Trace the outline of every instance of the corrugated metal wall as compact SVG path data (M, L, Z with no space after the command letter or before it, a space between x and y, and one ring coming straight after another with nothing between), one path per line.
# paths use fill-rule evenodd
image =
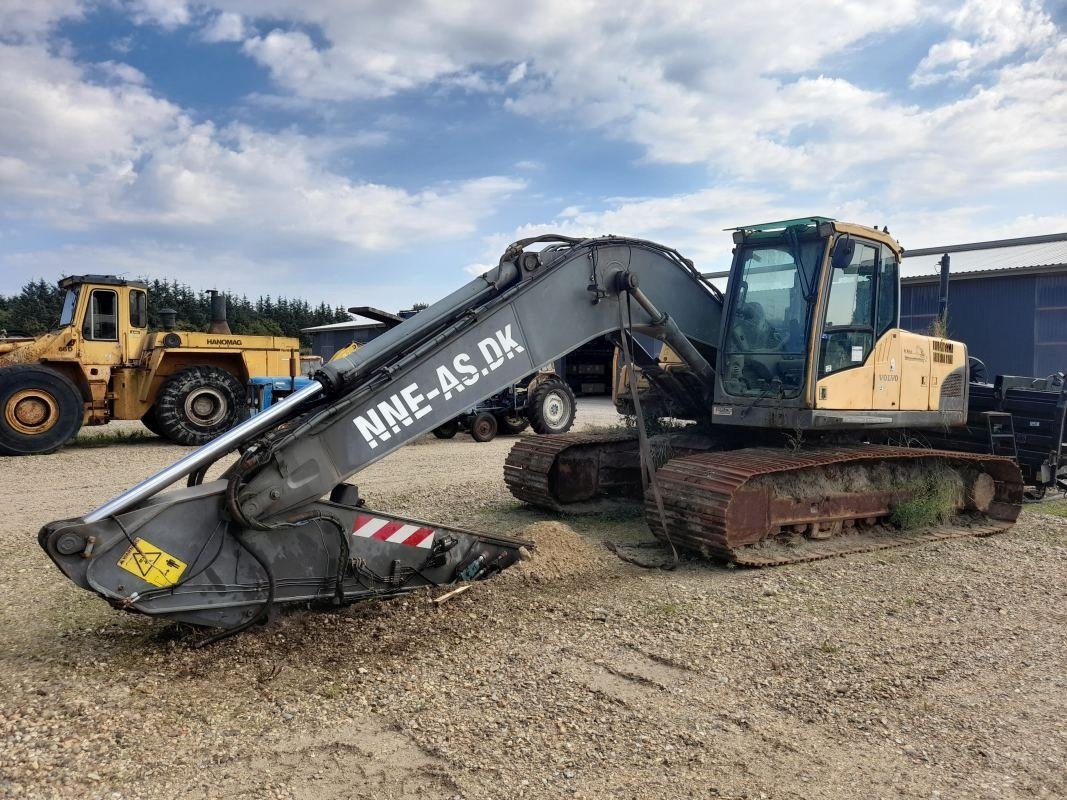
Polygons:
M1041 377L1057 371L1067 371L1067 276L1047 276L1021 275L950 281L948 331L950 337L966 343L970 354L984 361L991 374L1031 375ZM934 284L902 285L901 302L901 327L919 333L928 333L937 312L938 286Z
M1035 355L1035 374L1041 376L1059 371L1067 371L1067 275L1035 277L1035 313L1034 317Z

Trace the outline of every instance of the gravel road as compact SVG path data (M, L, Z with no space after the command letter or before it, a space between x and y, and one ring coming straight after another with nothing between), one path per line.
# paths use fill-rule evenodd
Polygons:
M643 570L617 560L603 542L640 543L649 537L636 511L554 521L512 500L500 477L510 438L479 445L463 435L445 443L427 436L364 471L357 482L375 507L466 527L531 536L541 544L534 559L438 608L428 602L437 590L329 614L298 612L219 646L193 650L190 636L162 622L123 614L64 581L37 546L36 531L46 521L81 514L188 451L156 440L104 448L70 448L56 455L0 460L0 796L83 798L660 798L1019 798L1067 796L1067 519L1028 512L1010 533L762 571L732 570L689 560L672 572ZM580 421L613 420L609 406L583 404Z

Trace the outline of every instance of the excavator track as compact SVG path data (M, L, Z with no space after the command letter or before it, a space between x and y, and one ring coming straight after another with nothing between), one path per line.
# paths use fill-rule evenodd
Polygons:
M505 483L516 498L536 506L558 512L581 513L599 505L604 494L608 492L640 500L641 494L636 432L619 432L603 434L567 434L534 436L521 439L512 447L504 466Z
M666 530L653 497L646 497L646 516L656 537L708 557L749 567L776 566L966 536L988 536L1010 528L1021 510L1023 486L1020 470L1011 459L977 454L883 446L859 446L815 449L794 453L767 447L695 454L670 460L656 473ZM960 489L958 511L946 524L906 530L885 523L898 503L911 499L914 489L906 486L925 470L938 469L957 475Z

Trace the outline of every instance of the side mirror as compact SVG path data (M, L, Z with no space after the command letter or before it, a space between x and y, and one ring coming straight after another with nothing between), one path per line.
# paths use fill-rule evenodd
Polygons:
M851 263L855 249L855 242L849 234L845 234L837 239L834 246L831 257L831 267L837 269L842 269L848 267Z

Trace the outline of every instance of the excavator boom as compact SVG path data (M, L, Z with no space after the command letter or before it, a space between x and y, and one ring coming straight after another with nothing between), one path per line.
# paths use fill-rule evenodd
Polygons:
M650 242L614 237L585 240L545 236L512 244L494 269L342 359L327 363L315 374L316 382L80 519L50 522L39 535L41 545L67 577L123 609L233 630L254 622L277 603L339 603L411 590L419 586L486 577L516 561L522 541L425 523L369 509L345 481L368 465L554 359L595 338L624 329L660 338L693 359L708 383L693 382L690 391L710 397L712 369L696 349L713 358L721 319L721 296L677 252ZM220 479L203 482L209 467L237 448L241 454ZM184 478L189 485L163 493L163 489Z

